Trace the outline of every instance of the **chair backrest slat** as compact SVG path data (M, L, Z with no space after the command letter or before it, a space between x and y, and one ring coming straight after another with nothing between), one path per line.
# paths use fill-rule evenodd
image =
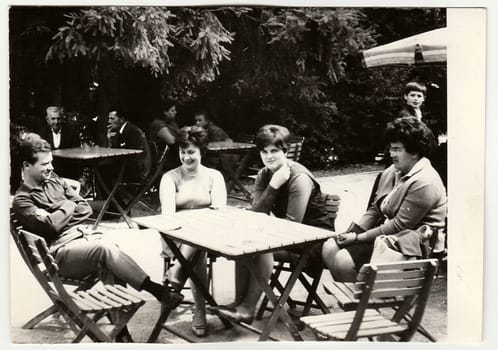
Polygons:
M299 161L304 141L304 137L300 137L296 136L295 137L291 137L291 138L288 144L287 157L287 158L292 160L295 161Z
M404 288L413 288L420 287L424 282L424 278L423 276L420 278L394 279L390 280L382 279L384 280L376 279L373 288L374 291L387 289ZM364 287L365 282L357 282L354 286L354 292L361 293Z
M375 268L377 272L375 282L370 286L371 290L370 298L389 298L404 297L412 295L416 296L421 292L422 288L426 282L426 278L428 270L431 266L431 260L418 260L374 265L370 264L363 265L357 277L357 281L353 287L355 298L359 298L367 287L368 283L366 282L370 269Z
M426 260L418 260L404 261L387 263L379 264L377 266L377 271L381 272L383 271L402 270L406 271L407 270L424 268L428 268L431 264L431 260L430 259ZM365 269L374 264L364 264L360 270L360 272Z
M235 141L237 142L250 143L254 143L255 136L254 134L244 133L240 133L235 137Z
M69 299L69 297L58 274L59 269L55 260L48 250L45 240L41 237L24 230L20 230L20 234L22 246L26 254L31 260L30 268L39 282L47 293L53 296L56 295L62 299ZM40 262L43 262L45 270L42 269ZM35 257L39 257L40 260L35 262Z
M339 196L335 194L323 194L323 204L327 213L328 216L331 222L332 227L335 229L335 220L337 217L341 201Z
M383 289L375 290L371 292L371 298L379 298L400 297L404 297L413 295L414 296L418 295L422 289L420 286L419 287L411 288L399 288Z
M401 270L384 271L378 274L377 280L394 280L402 278L419 278L425 276L425 269L416 269L414 270L403 271ZM366 275L360 272L357 276L357 281L359 282L364 281Z

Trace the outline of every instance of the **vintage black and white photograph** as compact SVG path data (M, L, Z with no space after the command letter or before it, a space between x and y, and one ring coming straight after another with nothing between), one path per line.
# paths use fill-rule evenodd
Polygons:
M451 24L448 7L302 7L221 5L203 6L52 6L12 5L8 8L10 199L10 332L12 344L53 344L105 342L177 344L276 341L360 341L441 343L448 341L448 270L452 263L451 240L457 240L448 226L451 199L447 189L453 175L448 169L448 151L452 141L448 103Z

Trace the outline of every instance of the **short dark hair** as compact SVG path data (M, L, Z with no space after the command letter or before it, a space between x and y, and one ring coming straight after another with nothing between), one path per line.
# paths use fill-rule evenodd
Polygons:
M421 92L425 96L427 92L427 88L426 87L423 83L415 81L409 81L405 86L403 92L404 95L407 95L409 92L414 91Z
M421 157L428 156L436 146L436 140L434 134L424 122L418 120L416 117L409 116L398 118L387 124L387 127L385 131L385 139L387 144L394 142L401 142L408 153L417 154Z
M118 110L120 109L112 108L114 109L110 109L108 114L113 113L115 113L118 118L126 120L128 119Z
M285 127L279 125L271 124L267 124L260 128L255 138L255 143L259 152L269 145L273 145L279 148L285 152L288 150L288 144L290 136L289 130Z
M38 134L34 133L29 133L20 141L19 146L19 159L21 163L25 161L31 164L37 163L38 157L35 155L40 152L50 152L51 148L50 144L45 140L41 138Z
M208 136L207 132L203 127L195 126L188 126L181 128L179 133L177 137L177 143L180 148L186 148L190 145L193 145L199 148L201 152L201 156L204 156L207 151L208 141Z
M163 100L161 104L161 110L163 111L171 109L172 107L176 105L176 101L169 99L165 99L167 100Z
M201 109L197 110L194 114L194 117L198 115L204 115L206 121L209 121L210 119L210 115L206 109Z

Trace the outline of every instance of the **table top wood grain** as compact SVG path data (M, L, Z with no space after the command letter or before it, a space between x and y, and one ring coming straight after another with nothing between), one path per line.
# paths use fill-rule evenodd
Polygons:
M210 251L228 258L232 258L263 253L288 248L317 243L325 240L335 235L333 231L323 229L274 217L266 214L233 207L225 207L221 209L201 209L185 210L169 215L158 215L133 218L135 222L141 226L155 229L172 239Z
M105 147L94 146L90 147L80 147L61 149L53 150L51 154L55 157L70 159L81 160L93 160L98 159L118 157L129 156L142 153L144 151L137 149L131 149L111 148Z

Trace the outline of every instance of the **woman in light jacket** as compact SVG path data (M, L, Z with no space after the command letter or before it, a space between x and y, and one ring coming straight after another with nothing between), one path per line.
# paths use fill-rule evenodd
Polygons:
M430 153L436 143L433 133L425 124L414 117L404 117L396 119L388 124L386 130L386 140L389 145L389 151L393 164L382 173L376 193L372 204L356 224L355 232L348 232L337 235L324 243L322 254L324 262L334 278L341 281L354 281L358 270L362 265L369 262L372 254L375 238L381 235L391 235L407 229L415 230L423 225L427 225L436 230L445 226L446 212L446 191L440 177L426 156Z

